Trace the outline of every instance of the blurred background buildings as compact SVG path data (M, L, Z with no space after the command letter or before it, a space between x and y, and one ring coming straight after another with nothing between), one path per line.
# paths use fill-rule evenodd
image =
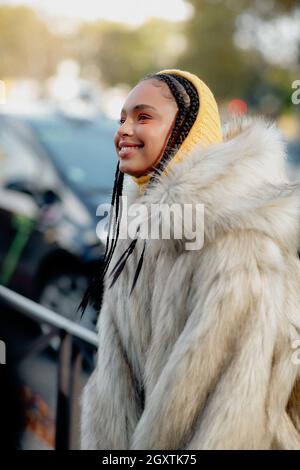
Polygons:
M1 0L0 5L0 80L5 82L8 101L20 102L26 99L40 99L51 98L68 101L81 91L84 95L90 95L113 118L118 116L120 103L128 90L145 74L163 68L178 67L193 71L206 81L213 91L222 108L230 112L234 110L245 111L245 106L239 100L243 100L250 111L259 112L278 118L297 115L298 109L291 101L292 83L300 77L300 0L190 0L155 0L148 2L136 0L101 2L93 0L80 1L75 3L70 0ZM292 136L296 132L297 126L290 120L283 125Z

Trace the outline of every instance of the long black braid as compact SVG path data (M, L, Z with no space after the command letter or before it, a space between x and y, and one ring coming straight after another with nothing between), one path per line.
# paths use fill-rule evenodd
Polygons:
M104 277L108 269L118 239L120 219L119 206L119 198L122 194L123 190L124 173L120 172L119 167L119 162L118 162L115 174L111 204L111 208L109 220L108 233L106 243L106 247L103 259L103 265L100 266L100 273L95 275L86 291L80 304L77 310L81 309L83 313L89 303L94 306L97 311L101 310L101 305L103 293L103 286Z
M166 82L170 88L179 108L179 113L175 122L174 127L165 151L158 165L154 169L154 173L151 179L150 179L148 187L150 186L151 180L155 180L157 175L162 173L168 163L177 151L187 136L196 119L199 108L199 96L193 84L183 77L177 75L175 80L172 75L160 74L158 75L153 75L157 78ZM178 93L178 88L176 81L182 84L190 99L189 101L189 105L187 105L181 94Z
M157 181L157 176L163 172L168 163L176 153L188 134L196 119L200 105L198 93L193 84L188 80L181 76L173 74L154 74L146 75L141 81L153 79L165 82L170 90L177 103L178 111L174 125L161 159L157 166L153 168L153 172L146 189L147 192ZM124 173L120 172L118 163L115 176L112 198L107 240L104 257L103 266L99 273L95 276L85 294L79 307L83 312L90 302L99 312L101 307L104 283L104 278L108 270L118 240L121 216L120 211L120 199L123 189ZM110 274L113 278L109 288L114 284L120 275L125 265L127 260L133 251L137 242L139 228L138 226L136 236L119 259ZM136 284L143 263L146 241L144 241L144 246L137 266L130 293L131 294Z

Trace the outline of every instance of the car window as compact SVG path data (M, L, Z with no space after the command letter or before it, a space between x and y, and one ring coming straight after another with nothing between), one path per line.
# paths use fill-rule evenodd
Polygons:
M5 126L1 125L0 130L0 183L5 184L18 181L25 181L29 183L34 183L38 181L41 173L41 163L38 157L27 143L19 138L17 134Z
M298 165L300 164L300 140L296 140L291 142L288 144L288 161L293 164Z
M86 192L99 191L111 189L113 185L115 172L117 163L117 156L114 147L113 139L114 131L113 126L101 125L95 122L74 123L66 120L48 121L39 120L31 123L32 129L38 140L65 178L73 185L77 186L81 191Z

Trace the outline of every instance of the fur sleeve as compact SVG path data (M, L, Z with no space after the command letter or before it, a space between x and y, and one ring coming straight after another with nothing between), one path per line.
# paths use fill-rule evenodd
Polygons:
M278 332L278 320L283 311L284 299L284 277L282 272L266 266L262 268L256 261L249 266L225 271L215 276L204 297L199 299L173 349L152 392L146 401L145 409L135 430L131 444L132 449L266 449L271 445L272 437L267 424L267 410L268 390L274 349ZM276 414L272 420L276 424ZM278 409L273 412L278 413L282 410ZM286 382L286 389L291 385ZM278 394L285 393L279 389Z
M96 368L85 386L82 398L81 433L81 448L101 450L114 449L128 449L129 439L138 421L138 409L135 389L129 365L121 345L113 320L113 316L108 308L102 308L98 325L99 333L99 343L97 363Z

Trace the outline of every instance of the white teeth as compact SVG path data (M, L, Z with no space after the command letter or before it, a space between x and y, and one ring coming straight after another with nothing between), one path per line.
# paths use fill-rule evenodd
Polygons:
M139 148L141 147L139 146L123 146L122 149Z

